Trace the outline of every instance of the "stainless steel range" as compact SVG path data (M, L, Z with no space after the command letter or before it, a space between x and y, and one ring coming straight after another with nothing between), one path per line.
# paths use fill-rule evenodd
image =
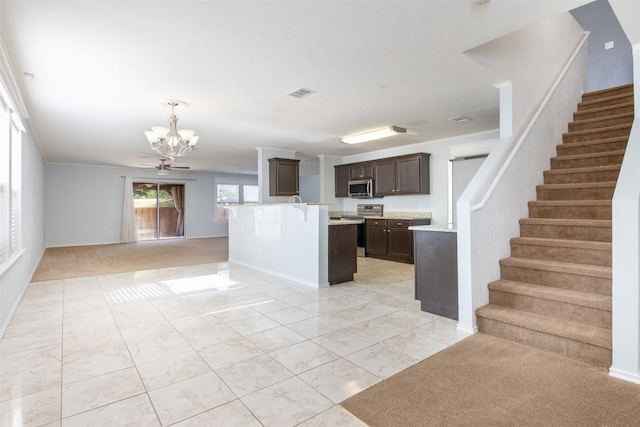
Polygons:
M383 217L383 204L358 204L356 214L354 215L342 215L340 219L361 221L357 226L357 255L361 257L366 257L366 234L365 219L368 217Z

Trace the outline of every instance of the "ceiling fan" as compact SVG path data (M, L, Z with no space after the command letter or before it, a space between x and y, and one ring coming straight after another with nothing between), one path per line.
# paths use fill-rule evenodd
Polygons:
M160 164L155 167L158 171L158 175L169 175L170 171L174 169L183 169L187 170L191 168L187 166L173 166L169 164L166 163L166 159L162 158L160 160Z

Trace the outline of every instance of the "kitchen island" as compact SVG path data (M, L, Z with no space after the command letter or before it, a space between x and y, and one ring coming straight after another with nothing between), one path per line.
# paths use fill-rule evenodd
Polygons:
M329 221L328 204L291 203L285 204L239 205L226 207L229 211L229 261L296 281L317 288L328 287L330 283L329 276L329 227L346 227L350 225L345 221ZM354 260L356 251L354 242Z
M415 258L415 298L420 300L422 311L439 315L458 320L458 287L457 264L457 231L450 227L434 225L425 225L408 228L414 232Z
M337 220L329 220L328 250L329 252L328 265L328 280L330 284L334 284L352 281L357 270L357 227L361 221Z

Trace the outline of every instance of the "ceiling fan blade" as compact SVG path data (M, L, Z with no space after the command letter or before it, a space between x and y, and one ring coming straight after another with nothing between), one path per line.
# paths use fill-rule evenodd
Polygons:
M191 168L187 166L172 166L169 168L174 169L183 169L187 170Z

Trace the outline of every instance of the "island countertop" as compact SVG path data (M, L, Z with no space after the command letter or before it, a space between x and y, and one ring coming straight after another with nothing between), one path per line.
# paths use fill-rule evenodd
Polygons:
M417 231L436 232L457 232L456 228L451 227L453 226L445 225L438 224L436 225L427 225L413 226L409 227L409 230Z
M331 219L330 221L329 219L329 226L340 225L357 225L362 223L361 221L357 220L335 220Z
M378 219L401 220L432 219L432 212L393 212L389 212L383 212L383 216L374 218ZM337 218L345 216L353 217L358 216L357 212L349 211L330 211L329 214L331 218Z

